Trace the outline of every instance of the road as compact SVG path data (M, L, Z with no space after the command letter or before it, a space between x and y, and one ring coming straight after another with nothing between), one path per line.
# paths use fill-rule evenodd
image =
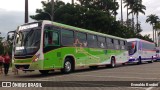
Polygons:
M8 76L0 75L0 81L74 81L74 84L70 83L73 85L76 84L80 84L79 80L80 81L119 81L156 81L160 81L160 62L156 62L152 63L147 63L139 65L134 64L122 66L123 65L119 65L115 68L111 68L101 67L95 70L92 70L86 67L86 68L76 70L76 71L70 74L62 74L58 71L52 72L47 75L42 75L37 71L24 73L23 71L19 71L19 73L18 75L14 75L12 71L10 71ZM85 82L82 86L82 87L54 87L32 88L3 88L3 90L22 90L31 89L35 90L37 89L41 90L45 89L65 90L89 90L87 89L94 90L160 90L160 87L121 87L100 87L102 86L92 87L95 83L94 84L91 82L91 86L89 87L84 87L85 86ZM160 86L160 84L158 85ZM75 82L76 81L78 82ZM97 86L97 83L96 84Z

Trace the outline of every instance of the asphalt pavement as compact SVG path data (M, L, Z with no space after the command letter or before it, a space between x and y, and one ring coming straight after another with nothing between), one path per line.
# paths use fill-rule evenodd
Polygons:
M24 81L38 82L47 81L49 86L49 84L58 83L60 82L62 86L45 87L39 88L15 88L17 87L11 88L1 88L4 90L20 90L27 90L25 89L33 90L37 90L37 89L41 90L45 89L46 90L50 89L59 90L160 90L160 62L156 62L152 63L146 63L139 65L134 64L126 65L125 66L119 65L115 68L110 68L102 67L104 66L97 68L99 69L92 70L87 67L79 69L72 73L68 74L63 74L59 71L51 72L47 75L41 75L38 71L28 72L19 71L19 74L15 76L11 69L10 70L8 76L2 75L1 73L0 77L0 81ZM127 86L128 84L129 86L131 82L136 83L135 81L142 82L149 82L156 81L159 87L150 86L146 87L139 87ZM107 86L105 85L110 85L112 84L114 86ZM68 84L69 86L65 85ZM126 83L127 85L125 86ZM119 85L121 86L116 86Z

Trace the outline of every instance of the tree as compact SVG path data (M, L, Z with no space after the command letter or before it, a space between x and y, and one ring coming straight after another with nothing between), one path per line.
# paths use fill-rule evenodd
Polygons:
M138 19L139 13L145 14L144 10L146 10L146 8L143 4L142 6L142 0L135 0L135 2L130 13L134 13L136 15L137 19L137 32L138 30L138 23L139 25Z
M135 0L131 0L128 2L129 7L128 10L129 8L132 12L133 6L135 4ZM134 31L134 13L133 12L128 14L132 14L132 28Z
M159 40L159 35L160 37L159 33L160 35L159 29L160 31L160 21L157 21L154 26L155 32L155 41L158 46L159 46L159 42L160 42L158 39L158 43L157 41L157 37Z
M55 15L54 20L56 22L78 27L83 28L94 31L103 33L120 37L125 38L133 38L138 37L143 38L143 36L138 33L140 32L134 32L132 28L126 26L121 24L121 21L116 21L113 15L113 12L115 12L115 4L113 0L79 0L79 4L73 5L69 3L65 4L64 2L60 1L55 2L55 10L56 8L54 15ZM50 4L48 4L49 2L42 1L43 8L41 9L37 9L36 12L37 13L36 15L32 15L31 18L37 20L42 20L46 19L50 20L49 15L45 13L48 12L48 14L51 8Z
M119 5L117 1L115 0L114 0L114 4L115 8L114 6L113 14L116 21L116 15L118 14L117 11L119 7Z
M153 29L153 41L155 41L155 40L154 27L158 21L159 19L160 18L156 15L154 14L150 14L152 15L147 16L146 22L151 24ZM156 32L156 31L155 30L155 32Z
M118 13L116 11L118 10L119 6L117 1L115 0L76 0L79 1L80 5L84 7L89 9L93 9L102 11L107 12L107 14L111 15L115 15Z
M127 20L126 20L128 23L129 19L129 9L131 9L134 3L134 0L123 0L124 2L122 3L125 3L124 7L127 7ZM128 24L127 25L128 27Z

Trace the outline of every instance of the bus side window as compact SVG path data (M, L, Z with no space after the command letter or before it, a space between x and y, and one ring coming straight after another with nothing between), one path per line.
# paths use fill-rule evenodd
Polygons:
M45 34L45 46L55 46L59 45L59 33L54 31L46 31Z

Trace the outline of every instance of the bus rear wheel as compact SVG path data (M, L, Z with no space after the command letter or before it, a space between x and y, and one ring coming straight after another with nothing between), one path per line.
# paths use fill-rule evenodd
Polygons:
M153 63L154 62L153 57L152 57L151 61L148 61L148 63Z
M71 72L72 72L72 63L70 59L71 58L66 58L64 64L64 66L61 70L62 73L67 74Z
M112 56L111 61L110 67L113 68L116 66L116 62L114 56L113 58Z
M47 75L49 72L49 70L39 70L40 73L44 75Z

